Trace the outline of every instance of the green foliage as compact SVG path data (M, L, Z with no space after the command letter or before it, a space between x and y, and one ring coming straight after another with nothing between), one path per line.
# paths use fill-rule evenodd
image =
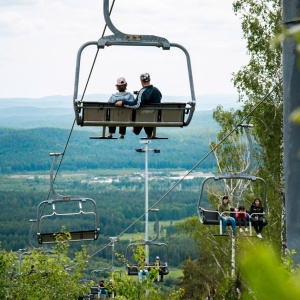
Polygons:
M89 288L92 283L88 282L80 282L84 272L86 260L88 257L84 246L80 252L75 252L75 256L72 260L68 256L68 251L69 245L64 238L59 237L57 244L53 247L51 251L46 251L42 249L33 249L29 251L21 253L18 259L10 253L2 251L0 255L1 269L1 280L0 287L1 299L20 299L24 300L35 299L72 299L77 300L79 296L86 294L89 290Z
M9 290L8 288L10 285L12 281L13 277L16 273L17 271L17 267L15 262L15 258L12 252L6 252L1 249L1 242L0 244L0 299L7 299L9 294Z
M254 137L256 146L255 159L258 163L258 172L256 176L263 178L267 184L267 194L270 222L273 230L268 232L269 226L267 228L269 239L273 241L279 249L281 239L280 234L282 229L280 220L282 215L282 207L284 206L283 171L283 101L281 81L282 77L281 60L282 50L280 45L274 49L270 42L280 31L279 25L281 20L281 0L260 1L252 0L239 0L234 2L234 11L241 18L244 37L247 43L247 48L249 56L249 63L234 74L233 82L240 95L240 99L243 103L242 109L233 113L236 116L244 117L268 94L271 88L274 88L273 92L254 110L247 121L254 124L254 128L251 130Z
M242 249L239 254L243 276L248 284L251 291L242 299L300 299L300 291L299 280L300 280L299 267L297 272L292 272L287 265L281 263L280 258L272 248L268 247L264 244L254 246L249 242L245 242Z
M184 275L178 280L177 285L185 289L185 294L183 299L201 299L209 296L214 298L212 299L238 299L236 298L221 298L230 295L236 297L236 293L232 291L232 286L236 284L235 279L230 279L231 259L231 239L228 237L214 237L213 234L218 234L219 228L218 226L205 226L200 223L198 218L194 217L180 223L179 226L181 230L194 239L198 258L192 261L188 255L182 266Z
M296 109L295 109L290 116L290 120L295 123L298 123L299 125L300 121L300 107Z
M153 284L154 280L158 275L158 269L152 267L147 277L138 282L136 277L128 276L123 277L119 276L113 276L114 281L113 288L117 296L117 299L124 299L133 300L140 299L159 300L166 299L175 300L179 299L183 294L183 289L178 289L180 290L170 292L169 295L165 295L157 286ZM137 246L134 251L134 264L138 265L142 269L147 268L145 260L146 254L147 254L145 248L142 244L137 243ZM124 262L127 263L125 258L121 255L117 254L116 256Z

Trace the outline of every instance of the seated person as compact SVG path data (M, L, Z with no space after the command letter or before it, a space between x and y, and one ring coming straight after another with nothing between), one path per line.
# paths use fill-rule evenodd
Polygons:
M113 284L113 279L110 279L109 282L108 286L108 290L109 298L115 298L116 296L116 292L114 291Z
M104 285L104 281L102 279L99 284L99 291L98 296L101 297L101 294L105 294L108 299L109 294L108 296L108 292Z
M241 205L236 209L235 210L235 216L236 222L239 227L239 231L242 233L243 232L242 225L244 225L246 233L248 231L247 224L247 213L245 207L242 205Z
M142 281L143 275L145 275L147 280L149 272L148 269L147 264L144 258L142 258L142 259L138 265L139 265L139 272L138 277L140 282Z
M156 256L156 259L154 263L155 269L159 271L160 281L163 282L164 280L163 281L163 276L164 276L162 268L159 267L163 265L162 264L160 260L159 256ZM154 280L157 281L157 279Z
M229 221L231 224L233 235L234 237L236 234L236 222L234 218L230 216L230 212L232 209L230 205L229 204L229 200L228 196L223 196L222 201L223 202L219 205L218 210L220 217L220 218L222 221L222 233L223 235L226 234L227 221Z
M262 235L261 234L263 229L264 223L264 214L263 216L264 210L261 200L259 198L255 198L250 208L251 220L253 226L257 234L257 237L261 239L262 239Z
M117 87L118 92L114 94L112 94L108 101L110 103L115 103L120 100L122 100L130 102L134 101L134 96L130 92L126 92L127 87L127 83L125 77L121 77L117 79L116 89ZM126 134L126 127L124 126L120 126L119 129L119 134L120 134L119 138L124 139L124 135ZM109 126L109 133L108 138L112 138L114 133L116 132L116 126Z
M162 96L160 91L150 83L150 77L149 73L145 73L140 75L140 79L142 87L138 93L136 98L134 102L126 100L118 101L114 104L117 106L122 106L124 107L136 109L144 105L144 104L161 103L161 100ZM153 127L144 127L145 133L147 134L147 138L151 140L153 132ZM142 127L135 127L134 126L133 131L136 135L139 135L142 129Z

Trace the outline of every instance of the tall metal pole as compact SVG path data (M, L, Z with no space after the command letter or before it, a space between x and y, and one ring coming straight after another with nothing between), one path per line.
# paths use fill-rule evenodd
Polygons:
M152 142L148 140L147 140L145 144L145 167L145 240L146 242L149 240L148 223L148 158L149 144ZM148 265L149 263L149 245L146 244L145 246L146 256L146 261Z
M231 277L234 278L235 276L235 236L232 236L232 251L231 266Z
M299 57L297 54L294 41L289 39L283 42L283 121L284 143L284 163L285 185L286 213L286 226L287 246L289 250L296 250L295 260L295 264L300 264L300 210L300 159L298 155L300 148L300 126L290 122L289 117L293 110L300 106L300 70L297 64ZM283 0L283 23L289 28L299 24L300 0Z
M148 152L152 150L155 152L153 153L160 153L160 150L158 149L151 149L150 150L149 145L151 142L150 140L146 140L144 141L140 141L140 143L145 144L145 149L136 149L137 152L145 152L145 244L145 253L146 251L145 260L148 265L149 263L149 246L148 241L149 243L148 218L148 171Z

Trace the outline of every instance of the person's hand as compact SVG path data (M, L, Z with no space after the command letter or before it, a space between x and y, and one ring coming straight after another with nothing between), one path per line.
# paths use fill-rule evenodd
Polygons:
M122 101L117 101L115 104L115 106L122 107Z

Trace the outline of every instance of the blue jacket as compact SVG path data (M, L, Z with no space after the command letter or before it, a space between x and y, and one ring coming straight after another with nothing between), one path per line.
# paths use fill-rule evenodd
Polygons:
M132 102L134 101L134 97L133 94L129 93L130 92L122 93L117 92L117 93L111 95L111 96L108 101L110 103L114 103L120 100L125 101Z
M160 103L161 101L162 96L160 91L155 87L152 86L154 85L150 85L144 87L139 91L135 100L133 101L127 101L126 99L122 101L122 105L125 107L129 108L133 108L135 109L146 104L156 103Z

